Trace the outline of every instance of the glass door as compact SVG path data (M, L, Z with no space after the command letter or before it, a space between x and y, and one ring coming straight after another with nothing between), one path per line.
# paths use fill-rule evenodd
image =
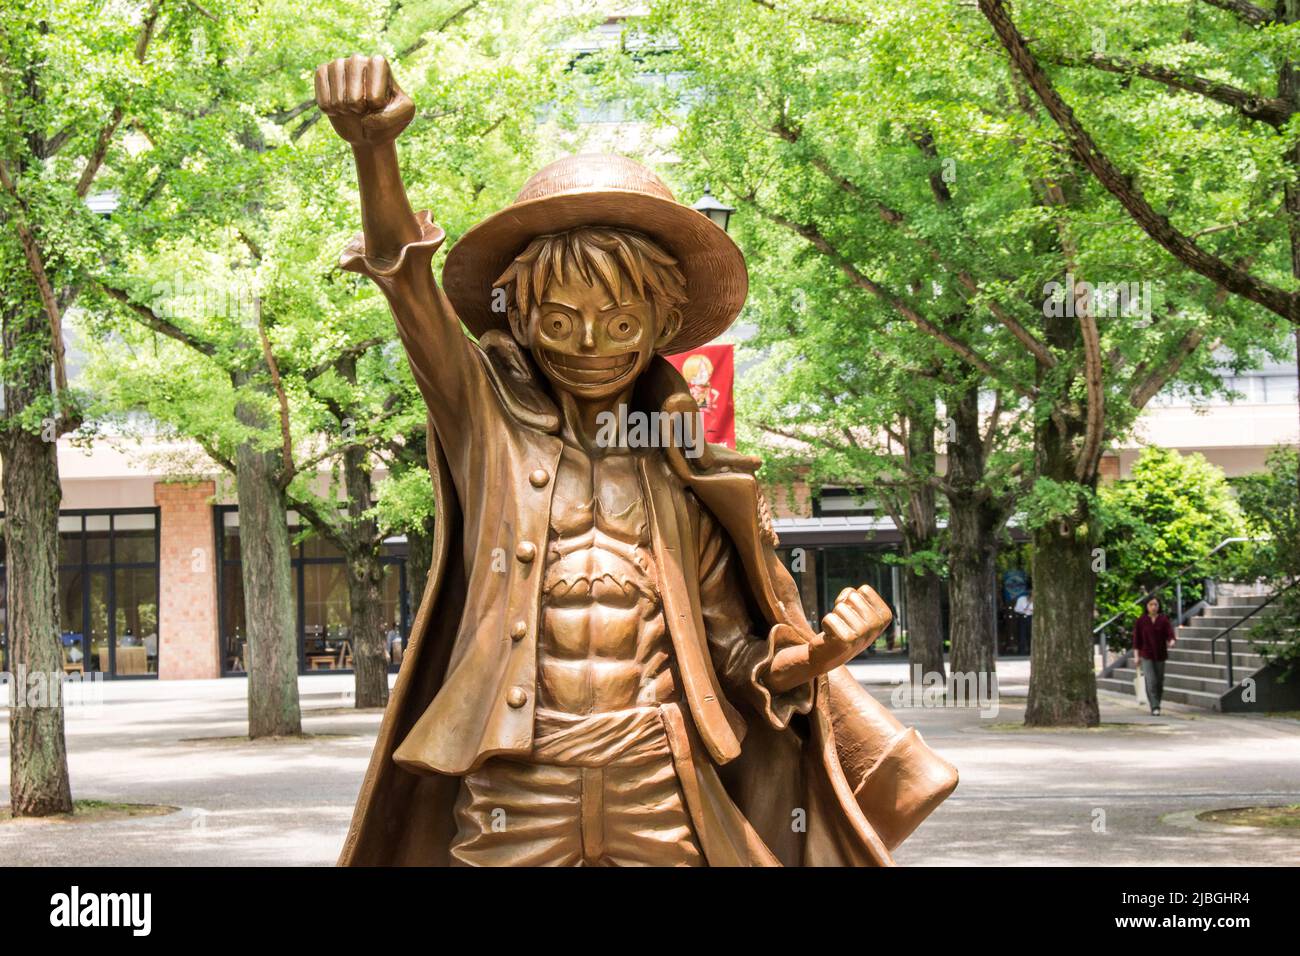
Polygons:
M98 671L113 674L111 635L110 630L110 582L108 572L101 570L91 570L86 579L86 633L90 650L86 671Z

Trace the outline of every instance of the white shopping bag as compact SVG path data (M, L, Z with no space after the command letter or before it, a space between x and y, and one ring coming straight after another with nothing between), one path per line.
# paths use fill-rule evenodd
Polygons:
M1134 680L1134 686L1135 694L1138 704L1144 706L1149 704L1146 688L1144 673L1139 662L1138 667Z

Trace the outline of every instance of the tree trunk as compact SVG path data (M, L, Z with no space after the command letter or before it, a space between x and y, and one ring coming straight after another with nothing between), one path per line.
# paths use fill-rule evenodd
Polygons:
M52 424L36 435L18 426L18 419L50 391L48 348L31 355L33 343L49 342L51 331L41 310L20 305L4 314L3 350L6 370L5 413L0 438L0 466L3 470L3 492L10 679L15 697L10 710L10 799L13 816L40 816L73 811L67 762L62 695L63 672L59 622L58 579L58 515L61 498L56 437Z
M382 565L375 554L360 553L348 558L348 579L350 602L350 632L353 655L356 707L362 708L384 707L388 699L388 668L384 652L385 638L382 597Z
M981 483L984 477L985 461L979 418L977 387L963 393L951 409L954 425L953 439L948 444L949 532L950 665L956 682L966 688L965 703L986 703L995 685L996 655L996 577L997 533L1004 517Z
M910 674L915 679L918 665L923 681L927 675L936 674L942 679L945 675L944 665L942 607L943 581L937 572L923 567L911 566L905 573ZM904 556L910 558L921 552L936 549L937 540L936 491L930 482L915 481L909 486L906 504L907 510L902 530ZM909 469L916 475L934 475L936 463L935 444L936 415L932 404L913 412L907 422L907 460Z
M996 525L988 520L980 503L963 497L950 502L949 529L950 540L949 617L951 645L950 662L953 673L962 675L963 680L975 682L972 690L979 689L979 702L984 702L984 691L993 691L996 670L996 543L994 532ZM967 703L976 702L973 696Z
M1091 568L1091 544L1057 528L1043 527L1034 534L1034 608L1031 653L1031 676L1025 722L1026 726L1098 726L1099 716L1092 646L1092 628L1095 599L1095 580Z
M942 603L943 581L937 573L928 570L918 573L911 568L904 572L904 583L907 612L909 671L914 684L918 669L922 681L930 675L937 675L941 679L945 678L942 620Z
M407 563L407 586L411 608L412 620L422 599L432 564L436 517L424 520L419 528L407 531L408 550ZM421 466L427 465L428 459L427 433L423 429L408 436L404 451L410 457L408 461Z
M1034 612L1031 651L1031 673L1025 721L1026 726L1096 726L1100 723L1092 652L1096 578L1092 569L1093 523L1086 499L1079 495L1074 513L1058 521L1048 523L1034 530L1033 587ZM1062 483L1074 481L1074 456L1070 453L1077 440L1076 428L1063 433L1050 419L1040 424L1036 432L1037 473Z
M286 502L278 478L282 458L279 450L259 451L246 441L237 448L237 488L240 524L241 567L248 638L248 710L250 738L301 735L301 716L297 683L299 664L295 625L296 620ZM247 424L257 425L257 411L241 404L236 415Z
M1300 180L1300 143L1293 142L1283 154L1292 174L1286 178L1284 188L1284 205L1287 212L1287 220L1292 279L1300 279ZM1283 98L1294 108L1300 109L1300 73L1293 62L1286 58L1280 66L1277 88L1279 98ZM1284 23L1293 24L1300 20L1300 0L1283 0L1276 8ZM1300 323L1293 330L1296 354L1297 377L1300 381ZM1300 469L1297 469L1297 490L1300 495Z
M373 504L373 484L366 466L366 451L361 445L347 447L343 455L344 476L350 522L344 536L350 599L350 627L354 672L355 706L359 708L384 708L388 699L388 671L385 653L381 552L382 544L374 518L366 516Z
M433 520L428 520L420 530L407 532L408 549L407 564L407 585L411 606L411 615L415 614L423 595L432 564L434 535Z

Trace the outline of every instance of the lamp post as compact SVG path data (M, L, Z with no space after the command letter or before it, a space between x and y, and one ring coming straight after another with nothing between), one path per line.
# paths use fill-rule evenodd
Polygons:
M727 230L730 217L735 209L722 203L712 195L710 188L706 186L702 197L691 207L705 216L725 232Z

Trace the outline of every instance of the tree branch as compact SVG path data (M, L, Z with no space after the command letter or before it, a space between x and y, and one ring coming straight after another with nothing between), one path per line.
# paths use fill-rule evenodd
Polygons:
M1133 384L1130 390L1128 400L1134 409L1141 411L1179 371L1187 358L1194 352L1204 338L1204 331L1198 327L1188 331L1177 344L1169 357L1157 366L1142 380Z
M282 441L282 459L283 469L280 479L281 488L286 487L295 475L289 403L263 320L260 297L254 303L256 325L262 349L264 359L269 371L273 389L277 397Z
M314 529L340 550L346 550L345 536L341 524L336 515L330 515L320 507L315 499L300 495L293 495L293 508L312 525Z
M1256 26L1273 24L1277 22L1276 18L1270 11L1246 0L1202 0L1209 5L1233 13L1246 22Z
M330 358L303 372L303 378L309 381L314 380L332 369L336 369L341 363L357 358L375 346L384 344L387 340L381 337L373 337L359 341L349 346Z
M215 356L217 349L215 344L201 338L197 335L181 328L159 315L151 308L132 299L126 291L109 285L100 279L96 284L104 293L130 310L138 322L154 331L169 337L209 357Z
M809 20L830 25L863 28L871 24L871 20L857 20L849 18L823 14L806 14ZM779 12L774 0L751 0L755 4L772 12Z
M6 163L0 158L0 185L16 204L12 218L29 271L35 284L50 327L52 364L54 369L59 435L73 429L80 423L69 412L65 403L67 387L65 355L63 341L61 312L44 264L43 255L34 232L28 221L26 201L20 196Z
M424 35L396 54L395 59L402 59L416 52L428 44L428 36L442 32L481 4L481 0L475 0L453 12L429 33ZM265 118L279 125L283 125L316 107L317 103L314 95L291 107L265 114ZM296 141L321 119L322 114L317 111L307 118L291 134L291 140Z
M997 430L1002 413L1002 393L1000 389L994 389L994 404L990 414L985 434L982 440L983 451L986 462L993 448Z
M998 303L989 299L984 303L998 320L1030 353L1038 363L1048 369L1053 368L1059 363L1056 356L1036 337ZM956 274L959 282L973 295L977 295L979 291L978 283L968 272L961 270Z
M874 206L881 217L886 223L897 227L913 242L926 252L935 263L954 273L962 286L972 295L979 294L979 284L969 272L948 262L933 245L910 228L903 213L877 198L867 196L858 185L832 168L824 157L808 148L802 137L802 131L783 119L772 125L771 129L779 137L792 145L798 143L804 148L809 163L838 188L856 199ZM1043 367L1052 368L1057 364L1056 357L1028 330L996 301L988 300L984 304L990 311L1033 356ZM952 200L951 194L940 177L937 181L931 176L931 187L937 201L942 207ZM932 139L926 134L915 134L912 140L931 158L937 158Z
M1247 118L1264 122L1276 127L1284 125L1294 113L1293 107L1284 99L1262 95L1197 75L1182 73L1172 69L1094 53L1079 55L1055 53L1049 57L1052 62L1068 67L1087 67L1122 75L1137 76L1160 83L1171 88L1197 94L1232 108Z
M1096 144L1060 96L1030 50L1026 41L1007 13L1001 0L978 0L980 8L1010 55L1014 67L1024 78L1065 136L1072 153L1121 204L1140 227L1164 249L1189 268L1210 280L1292 322L1300 322L1300 310L1295 296L1232 265L1202 248L1172 225L1168 218L1153 209L1130 177L1123 174Z
M327 446L320 452L306 459L295 466L294 473L299 474L309 471L321 463L341 453L348 448L358 446L372 451L385 441L382 436L376 433L360 438L353 436ZM377 417L371 424L377 424L392 418L391 413Z
M1084 354L1084 369L1087 400L1085 437L1076 462L1076 477L1082 483L1089 485L1099 465L1105 428L1105 397L1099 332L1090 300L1086 307L1077 311Z
M287 109L275 111L265 115L267 119L279 125L285 124L310 109L316 104L315 96L302 101L293 107Z
M237 466L234 461L220 454L215 447L201 435L194 435L190 436L213 461L233 475L237 475Z
M955 338L924 317L911 306L864 274L846 257L839 252L814 225L799 223L762 207L750 196L745 199L763 217L803 237L840 269L855 285L889 305L897 312L920 329L938 340L970 365L991 378L1005 380L991 364L965 343ZM1008 381L1007 385L1032 398L1035 390L1020 383Z
M937 204L941 207L947 206L952 200L952 194L940 171L932 165L927 178L933 195ZM924 130L909 129L908 134L910 139L933 164L939 162L939 158L932 133Z
M430 32L423 35L398 53L397 59L403 59L413 54L427 45L429 36L443 32L460 19L480 5L481 0L473 0L452 13Z
M57 154L60 150L72 136L74 131L74 127L70 125L60 130L45 141L41 154L42 158L50 158Z
M113 137L125 114L125 110L122 104L114 107L108 123L101 129L96 139L96 144L82 172L75 189L78 198L84 198L103 164ZM143 20L135 47L134 55L137 62L143 65L161 10L162 0L154 0Z

